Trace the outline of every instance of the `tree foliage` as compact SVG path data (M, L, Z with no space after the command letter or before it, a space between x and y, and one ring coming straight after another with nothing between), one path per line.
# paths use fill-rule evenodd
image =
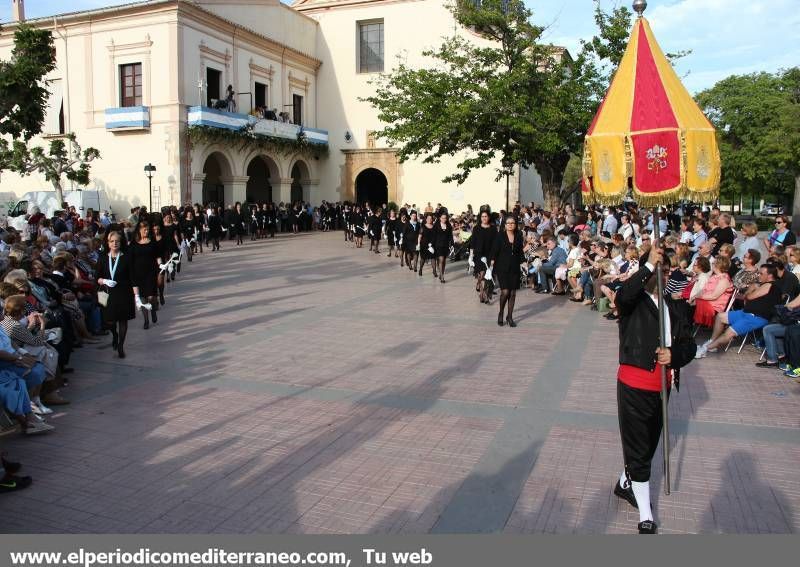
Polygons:
M442 181L462 184L473 171L495 164L498 179L516 164L535 167L541 176L546 197L553 201L562 200L569 191L561 190L564 172L572 155L580 153L584 136L608 84L608 76L601 67L601 60L618 61L624 51L631 13L623 7L603 16L600 36L585 44L574 57L543 40L544 28L532 23L532 13L521 0L457 0L451 9L462 30L443 40L441 46L422 52L429 64L422 68L412 68L399 58L394 70L372 82L376 89L374 95L365 99L377 109L379 118L386 126L376 134L396 147L401 161L420 157L424 163L439 163L445 157L457 156L457 167ZM476 32L483 40L469 37L464 28Z
M46 106L49 95L44 77L55 68L55 51L51 32L22 24L14 33L14 46L10 61L0 61L0 135L10 135L13 139L22 138L28 140L41 131Z
M791 189L789 181L800 174L800 68L796 67L776 74L764 73L728 77L697 96L697 100L718 130L722 163L724 193L781 194Z
M28 148L25 143L19 140L14 141L12 151L12 169L21 174L25 175L35 172L42 174L53 186L59 203L63 203L63 190L62 181L64 177L69 180L83 186L87 185L90 180L90 163L100 157L99 150L90 147L83 150L76 140L75 134L68 134L64 139L60 138L51 141L48 149L41 147Z

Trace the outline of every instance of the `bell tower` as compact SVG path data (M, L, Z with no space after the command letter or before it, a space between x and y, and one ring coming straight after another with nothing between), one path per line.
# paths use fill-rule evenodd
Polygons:
M12 0L12 21L17 22L24 22L25 20L24 0Z

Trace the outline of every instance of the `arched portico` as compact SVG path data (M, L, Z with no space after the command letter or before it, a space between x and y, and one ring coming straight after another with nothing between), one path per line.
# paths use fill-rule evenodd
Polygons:
M277 195L279 189L280 179L280 171L277 162L272 158L266 155L255 155L247 164L245 172L248 178L246 189L246 199L248 203L261 203L272 202Z

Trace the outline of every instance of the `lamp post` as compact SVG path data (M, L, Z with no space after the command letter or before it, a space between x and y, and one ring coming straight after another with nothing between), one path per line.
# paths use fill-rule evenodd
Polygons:
M149 182L149 212L152 213L153 202L152 197L152 180L153 174L156 170L156 165L155 167L152 163L148 163L144 168L145 173L148 178Z

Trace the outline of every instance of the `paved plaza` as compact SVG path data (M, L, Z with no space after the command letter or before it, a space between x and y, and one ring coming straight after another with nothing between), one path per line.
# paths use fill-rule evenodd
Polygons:
M170 288L159 325L145 333L138 319L132 327L125 361L112 357L110 344L78 350L73 365L77 370L65 394L74 401L52 417L58 431L38 437L5 436L0 442L34 478L32 489L2 496L3 532L428 533L465 532L550 533L635 533L639 513L610 493L622 467L616 417L617 326L584 307L522 290L517 301L517 329L496 326L496 306L479 305L462 263L451 267L446 285L399 268L398 261L345 246L340 233L287 236L237 247L225 242L222 253L204 254ZM754 368L758 353L746 346L741 355L731 352L691 363L671 404L673 494L663 496L661 465L655 465L654 511L661 533L786 533L800 530L800 386L774 371Z

